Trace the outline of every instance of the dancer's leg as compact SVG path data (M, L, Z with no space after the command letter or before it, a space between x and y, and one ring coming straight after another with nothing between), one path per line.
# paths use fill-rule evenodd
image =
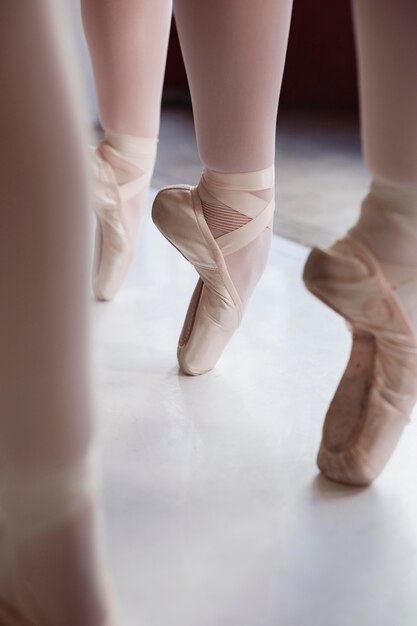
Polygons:
M95 546L93 494L89 488L88 457L92 430L88 341L88 291L86 277L88 230L85 166L78 120L73 111L66 64L59 45L48 2L23 1L2 3L0 10L0 35L2 42L0 65L3 87L0 102L0 286L2 303L0 307L0 440L2 464L2 506L4 517L2 532L2 581L0 597L28 616L34 625L51 624L58 626L102 626L108 623Z
M417 57L417 40L415 36L417 25L417 5L410 0L398 3L393 0L367 0L353 2L359 66L363 144L366 161L373 177L370 193L363 203L360 220L355 231L380 259L417 266L417 78L414 61Z
M160 104L171 17L171 0L81 0L84 26L92 59L100 111L101 124L107 132L153 138L158 137Z
M208 3L203 0L174 0L174 9L191 91L199 152L205 167L219 172L247 172L265 169L273 163L275 154L275 131L278 102L286 52L292 4L291 0L266 0L256 5L250 0L214 0Z
M98 299L111 299L120 287L133 257L140 222L154 165L159 127L161 97L172 9L171 0L82 0L82 10L84 26L93 65L102 125L105 131L105 137L98 151L98 170L105 168L104 177L96 172L98 230L94 287ZM99 191L110 184L117 196L117 186L136 180L138 185L131 186L129 193L116 205L109 204L108 193Z
M278 104L287 46L292 5L292 0L267 0L256 6L249 0L218 0L208 3L203 0L174 0L175 13L191 91L199 152L205 168L224 173L236 172L243 173L263 170L273 165L275 156L275 133ZM269 247L271 231L268 229L247 248L228 257L227 262L232 277L244 301L248 298L264 268ZM215 237L239 226L241 215L235 215L235 222L225 211L224 203L218 201L218 191L203 179L199 186L208 223ZM274 188L257 191L266 204L273 198ZM239 199L231 198L228 205L239 213Z
M354 18L359 70L363 146L367 164L372 174L386 180L409 184L417 183L417 81L416 70L417 41L415 35L417 20L417 5L411 0L404 0L400 3L393 0L353 0Z
M311 290L349 319L353 326L354 334L352 357L328 412L319 463L322 470L332 478L349 482L369 482L380 472L393 450L414 404L417 390L417 80L415 61L417 54L417 4L411 0L353 0L354 18L359 66L362 134L365 159L373 177L369 193L363 201L359 220L344 239L333 246L330 252L313 252L306 268L306 281Z
M198 187L198 193L207 225L225 257L226 268L237 293L231 296L239 308L244 306L264 269L270 245L274 194L273 179L276 116L287 44L292 3L291 0L268 0L256 5L250 0L215 0L208 2L201 0L174 0L174 9L191 92L199 152L204 166L204 172ZM240 244L226 250L225 243L233 239ZM259 225L258 229L248 224L256 217ZM194 341L198 343L196 331Z

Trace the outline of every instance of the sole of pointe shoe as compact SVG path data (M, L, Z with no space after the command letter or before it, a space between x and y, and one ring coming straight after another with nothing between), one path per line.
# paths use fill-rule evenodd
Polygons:
M177 358L182 373L195 376L209 372L214 368L225 348L241 321L242 309L240 299L228 273L223 256L206 223L202 211L201 202L198 206L195 188L184 185L162 188L154 200L152 211L152 220L163 235L197 271L200 277L190 302L177 348ZM221 302L220 313L212 303L217 299ZM227 321L223 324L221 316ZM215 314L219 312L220 318Z
M318 466L323 475L333 481L354 486L365 486L371 484L382 471L391 457L409 419L405 412L396 411L384 412L384 405L376 403L376 397L372 395L375 377L375 369L379 352L382 348L377 336L365 328L357 326L357 320L353 319L337 303L338 298L334 286L341 268L340 260L332 256L334 249L330 252L316 248L312 250L306 262L302 278L307 288L313 295L340 315L350 324L353 338L350 358L337 390L327 412L323 428L323 436L317 459ZM371 257L359 249L358 254L363 255L362 262L368 263L377 285L388 304L388 309L395 318L398 326L407 335L411 334L409 326L400 304L396 299ZM412 353L415 347L410 336L411 366L415 369L415 357ZM347 276L342 274L343 280L352 289ZM354 291L348 291L351 296L355 296Z

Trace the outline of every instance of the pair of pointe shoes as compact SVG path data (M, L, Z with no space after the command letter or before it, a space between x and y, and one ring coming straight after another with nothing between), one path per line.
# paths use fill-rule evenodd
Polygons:
M304 271L304 282L311 292L347 320L352 332L352 350L348 364L326 416L317 462L322 473L329 478L342 483L357 485L368 485L379 475L394 451L417 398L417 339L401 303L386 279L378 262L366 247L349 234L326 250L314 249L309 256ZM212 370L242 319L242 303L227 269L224 256L245 246L271 224L273 209L272 202L245 226L215 240L204 217L200 198L196 188L181 185L162 189L156 197L153 206L153 220L162 233L196 269L200 277L190 303L178 344L178 360L181 368L186 374L196 375Z
M311 252L304 270L304 282L309 290L348 321L352 331L352 348L349 362L327 413L317 462L322 474L335 481L355 485L369 485L380 473L393 453L417 399L417 339L401 303L385 277L377 260L353 235L349 235L326 250L315 249ZM224 253L246 244L242 228L214 241L206 224L197 192L194 188L172 187L161 191L155 199L153 210L154 221L163 234L196 268L200 277L189 307L178 348L178 360L186 373L197 374L213 368L241 319L242 307L224 263ZM260 233L265 227L266 209L259 219ZM256 233L256 226L251 221L248 226Z

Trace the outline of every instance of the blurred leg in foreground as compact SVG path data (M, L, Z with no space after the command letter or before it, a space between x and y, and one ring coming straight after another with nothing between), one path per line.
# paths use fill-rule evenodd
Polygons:
M54 14L59 3L23 1L1 3L0 14L2 96L0 100L0 281L1 295L0 318L0 432L2 489L1 494L2 519L1 604L12 608L0 610L1 624L29 623L35 626L109 626L110 619L97 546L94 495L91 466L92 411L89 354L89 300L86 270L88 263L88 202L81 134L69 80L68 63L59 44ZM12 618L13 610L21 616L16 622Z

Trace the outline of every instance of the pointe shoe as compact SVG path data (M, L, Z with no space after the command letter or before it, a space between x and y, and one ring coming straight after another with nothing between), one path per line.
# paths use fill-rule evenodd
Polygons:
M93 207L97 220L93 276L93 291L97 300L106 301L113 299L123 283L134 256L134 251L136 238L134 233L130 232L123 209L124 205L147 188L150 184L155 153L151 151L144 158L146 170L139 174L133 174L134 178L123 184L118 184L113 167L104 157L105 153L114 155L118 160L123 162L129 171L138 172L138 167L118 151L108 144L103 144L96 148L91 148L94 184L94 198ZM149 145L153 140L148 140Z
M267 203L260 201L255 208L249 206L242 192L242 204L239 211L251 218L245 225L216 239L212 235L204 216L201 201L196 187L178 185L164 188L158 193L154 201L152 211L153 221L164 236L195 268L200 277L190 302L178 344L177 355L180 368L185 373L191 375L201 375L213 369L229 341L241 322L243 311L243 304L227 269L225 257L241 249L253 241L267 228L272 228L274 200ZM266 170L250 173L242 187L242 174L230 174L226 194L231 191L248 192L273 187L274 171L272 166ZM213 184L220 186L219 181L213 180ZM215 173L210 171L210 176L215 179Z
M368 249L349 233L326 250L313 249L305 264L303 279L309 291L346 319L352 331L352 350L348 364L326 415L317 461L319 469L329 479L350 485L368 485L379 475L392 455L417 399L417 338L398 297L387 280L378 262Z

